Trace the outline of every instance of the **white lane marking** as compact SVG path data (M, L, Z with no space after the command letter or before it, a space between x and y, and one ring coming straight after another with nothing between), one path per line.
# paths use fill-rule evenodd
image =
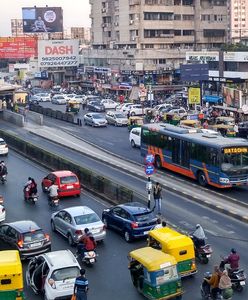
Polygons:
M219 223L217 220L212 220L211 219L212 223L216 224Z
M212 235L217 236L219 235L215 232L208 229L204 229L204 230Z

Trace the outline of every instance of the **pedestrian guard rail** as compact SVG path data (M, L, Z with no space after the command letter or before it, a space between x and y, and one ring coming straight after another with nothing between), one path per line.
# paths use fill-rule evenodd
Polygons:
M42 165L46 168L52 170L69 170L75 173L78 177L81 183L83 188L95 194L99 197L105 200L114 204L117 204L135 201L146 202L145 198L141 195L131 190L123 184L114 181L106 176L81 166L74 162L66 158L50 152L42 148L24 140L17 136L4 131L0 130L1 137L5 139L9 146L11 148L17 152Z

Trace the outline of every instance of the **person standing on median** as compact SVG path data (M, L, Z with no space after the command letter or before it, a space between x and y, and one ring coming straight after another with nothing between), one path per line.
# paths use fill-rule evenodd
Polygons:
M160 182L156 182L154 186L153 187L154 206L153 211L156 209L157 209L158 215L161 215L161 200L162 188L160 184L158 183Z

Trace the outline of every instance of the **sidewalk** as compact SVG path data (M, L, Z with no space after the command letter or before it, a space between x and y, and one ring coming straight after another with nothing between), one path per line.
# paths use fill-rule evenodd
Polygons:
M103 162L107 164L143 179L146 179L143 165L136 164L136 163L124 160L106 151L101 150L66 132L56 128L35 125L31 123L27 123L23 129L46 139L79 152L90 157ZM219 211L240 220L248 223L248 204L239 201L233 198L227 197L225 198L220 195L216 194L204 190L199 186L192 187L182 181L178 182L171 178L158 174L154 174L152 177L153 181L159 181L163 186L165 190L169 190L184 197Z

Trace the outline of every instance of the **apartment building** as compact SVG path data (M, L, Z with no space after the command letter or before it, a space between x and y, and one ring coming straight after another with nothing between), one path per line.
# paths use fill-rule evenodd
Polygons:
M230 38L233 43L239 42L241 40L248 37L248 0L231 0L230 3Z
M92 35L92 50L86 54L85 62L94 63L105 63L109 66L122 69L146 70L169 69L177 68L179 64L185 61L185 52L191 50L214 49L219 48L221 44L227 42L228 12L228 7L227 0L90 0L91 7Z

